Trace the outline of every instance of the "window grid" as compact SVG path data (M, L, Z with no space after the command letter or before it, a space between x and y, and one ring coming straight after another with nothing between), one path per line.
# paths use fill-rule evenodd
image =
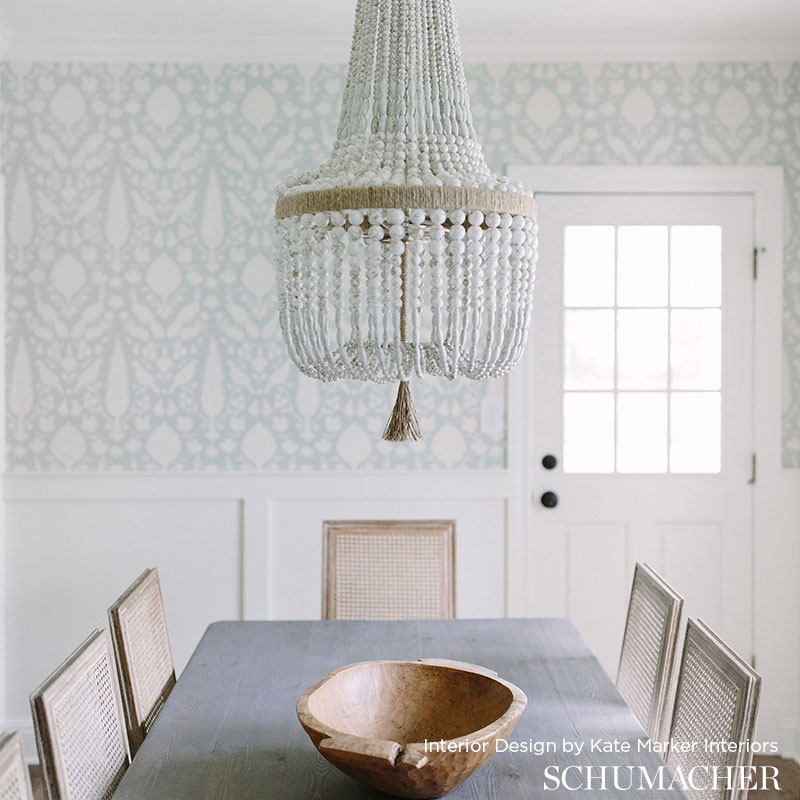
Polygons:
M673 313L677 311L720 311L720 326L722 319L722 297L719 305L672 305L673 264L672 237L673 225L649 226L666 228L666 297L664 305L619 305L620 282L619 278L620 228L633 226L614 225L614 270L613 305L568 305L564 299L564 311L613 311L613 385L610 389L594 388L566 388L566 374L564 370L562 388L562 416L564 407L563 400L567 395L611 394L613 399L613 465L607 474L691 474L691 471L682 470L678 472L673 470L672 435L673 422L672 399L675 394L720 395L720 429L722 408L721 403L722 384L721 374L719 389L673 387ZM644 311L649 310L666 310L666 383L664 388L619 388L619 311ZM666 465L664 470L659 472L634 470L621 472L619 468L619 396L621 392L628 394L660 394L666 398ZM566 366L566 340L561 363ZM719 228L719 226L698 226L694 227ZM583 474L590 474L596 470L586 470ZM566 470L580 474L580 470ZM720 330L720 349L722 346L722 338ZM575 229L584 226L568 226ZM720 473L721 463L720 468L712 472Z

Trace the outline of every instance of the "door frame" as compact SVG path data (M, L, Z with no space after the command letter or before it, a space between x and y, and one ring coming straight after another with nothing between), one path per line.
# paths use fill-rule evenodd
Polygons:
M541 194L751 194L754 205L754 233L758 273L754 288L754 438L757 468L753 499L753 651L757 668L764 677L760 730L786 743L783 749L792 748L792 720L787 717L787 695L791 695L791 714L797 707L796 687L800 662L800 636L778 621L791 609L800 609L800 588L783 585L777 592L772 577L786 572L782 569L791 529L781 518L782 488L782 421L783 167L777 166L550 166L510 164L506 173ZM529 431L528 413L532 376L528 360L508 377L508 463L519 504L509 515L520 523L522 541L515 550L524 550L524 558L509 563L509 606L530 616L533 612L524 574L531 559L529 530L532 523L533 459L525 452Z

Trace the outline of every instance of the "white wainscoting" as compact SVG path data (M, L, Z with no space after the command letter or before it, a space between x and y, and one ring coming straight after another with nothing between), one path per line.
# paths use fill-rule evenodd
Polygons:
M594 608L577 605L569 586L553 587L549 601L537 603L528 577L535 554L526 552L530 533L524 511L531 498L518 469L500 472L217 474L165 475L22 475L5 477L6 522L0 550L5 570L0 606L0 728L23 730L27 756L35 757L27 695L92 628L105 625L105 608L146 565L159 566L177 667L181 670L208 622L226 618L314 618L320 615L321 521L332 518L440 518L457 520L458 616L570 615L590 638ZM800 471L785 470L774 475L777 496L773 526L756 532L756 663L764 679L758 738L776 739L785 753L800 755L797 697L800 686L800 581ZM708 597L686 598L694 606L718 597L723 574L711 575L707 567L719 559L710 530L702 559L674 561L670 542L683 534L675 525L653 532L651 553L629 552L626 532L609 525L598 538L577 526L556 550L569 563L568 584L574 587L586 580L612 591L621 636L633 557L645 557L654 567L682 576L676 583L703 586ZM616 647L605 642L599 655L614 670ZM696 569L706 569L702 580L695 580Z
M727 631L726 639L740 652L749 653L751 646L749 635L741 636L735 621L727 619L722 595L723 563L719 556L721 531L719 526L696 523L655 524L643 530L624 523L600 523L568 522L554 533L555 540L548 552L547 569L539 571L540 583L530 589L536 596L537 615L566 616L574 622L608 673L616 675L634 566L637 561L644 561L682 591L693 616L700 616L717 630ZM693 559L686 558L685 553L694 553Z
M105 609L145 567L155 565L160 573L176 666L181 671L208 624L219 619L313 619L321 616L321 522L326 519L452 519L456 520L457 612L459 617L499 617L524 611L507 586L508 559L507 524L511 484L506 473L308 473L263 475L42 475L10 476L5 479L6 512L5 535L0 545L5 552L5 634L0 644L0 663L5 664L4 697L0 727L23 730L27 756L35 756L27 695L93 628L106 626Z

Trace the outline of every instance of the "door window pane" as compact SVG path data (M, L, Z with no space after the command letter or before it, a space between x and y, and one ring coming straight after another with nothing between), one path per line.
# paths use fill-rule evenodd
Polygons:
M615 241L615 226L566 226L564 234L564 306L581 307L593 307L614 306Z
M564 472L585 473L608 473L614 471L614 393L577 393L567 392L564 397Z
M686 310L680 309L671 311L671 352L670 356L672 387L676 389L696 389L717 390L721 388L721 309Z
M670 271L671 305L676 306L701 307L716 307L721 305L721 228L717 226L675 226L671 227L670 246Z
M619 389L665 389L667 384L668 339L667 334L667 310L620 310L617 315L618 385Z
M617 471L621 473L652 473L665 472L667 468L667 393L619 393L617 397Z
M721 227L713 225L595 225L565 227L564 274L564 422L565 470L569 472L610 472L639 473L719 471L721 462L722 307Z
M618 233L617 284L617 305L628 307L667 306L668 270L667 226L638 226L619 226Z
M569 390L580 389L614 389L614 310L567 310L565 316L565 388Z
M721 459L720 424L721 396L719 392L673 392L671 399L670 471L674 473L714 473L720 471Z

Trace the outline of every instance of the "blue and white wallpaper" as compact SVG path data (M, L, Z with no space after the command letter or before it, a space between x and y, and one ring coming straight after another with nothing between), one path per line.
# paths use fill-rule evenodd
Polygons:
M7 465L15 471L98 471L497 468L505 464L505 436L481 432L481 402L504 397L504 382L415 381L413 388L426 439L411 446L382 443L380 437L396 387L353 383L321 384L301 377L286 356L278 328L270 256L274 186L289 173L314 167L326 157L335 132L344 66L38 64L3 66L3 159L6 195ZM784 464L800 468L800 64L553 64L474 66L468 70L476 125L490 164L499 171L508 163L589 164L779 164L785 166L786 204L784 339L785 371Z

